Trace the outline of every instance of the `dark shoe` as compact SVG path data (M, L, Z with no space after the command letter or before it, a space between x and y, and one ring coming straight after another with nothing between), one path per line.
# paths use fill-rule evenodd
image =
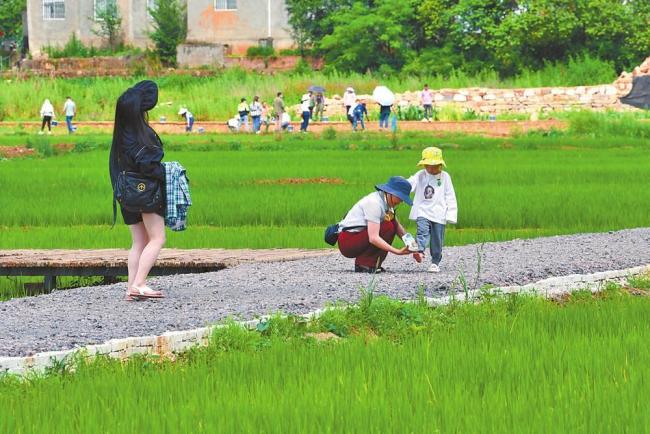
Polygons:
M378 268L365 266L363 265L359 265L355 264L355 272L368 273L374 273L372 274L380 273L384 271L386 270L381 267Z

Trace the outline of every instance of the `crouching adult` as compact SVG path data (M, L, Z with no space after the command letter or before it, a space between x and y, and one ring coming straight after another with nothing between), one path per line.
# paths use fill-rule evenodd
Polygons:
M403 202L411 206L412 202L409 196L411 189L410 183L404 178L399 176L393 176L384 184L375 185L376 191L365 196L354 205L339 224L338 248L345 257L355 258L355 271L373 273L385 271L381 266L389 252L398 255L409 255L408 246L400 249L391 246L396 235L402 237L406 232L395 216L395 207Z

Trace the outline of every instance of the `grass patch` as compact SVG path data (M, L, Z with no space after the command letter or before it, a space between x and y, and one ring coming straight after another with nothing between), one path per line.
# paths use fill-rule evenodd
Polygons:
M63 365L44 376L34 376L23 382L6 376L0 380L0 432L35 432L106 433L151 431L178 432L534 432L611 432L623 425L632 432L643 432L650 419L643 406L650 363L650 352L645 344L650 335L646 319L650 298L628 296L621 292L619 297L593 297L560 305L551 301L517 295L495 298L482 303L454 303L447 307L429 308L423 303L406 304L378 296L370 304L332 310L315 321L274 317L256 331L246 331L233 324L215 332L210 346L170 358L139 357L124 363L105 359L76 364L74 374ZM345 339L316 340L310 332L331 333L332 329Z

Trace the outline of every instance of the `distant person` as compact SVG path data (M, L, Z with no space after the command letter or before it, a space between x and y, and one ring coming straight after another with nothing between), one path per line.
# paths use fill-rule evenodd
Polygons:
M265 132L269 132L268 131L270 124L270 109L267 103L263 101L262 105L261 118L260 117L261 124L265 126ZM260 133L259 129L257 133Z
M252 119L253 125L253 132L257 134L260 130L261 122L262 109L262 105L259 100L259 96L254 96L254 99L250 106L250 114Z
M44 134L44 130L46 123L48 128L48 135L52 134L51 133L51 124L53 117L55 117L54 109L49 99L45 99L41 107L40 111L40 115L42 119L42 124L40 132L39 130L39 135Z
M234 116L225 123L228 127L229 131L234 132L239 132L241 127L241 123L240 119L239 114L237 114Z
M188 132L192 132L193 128L194 120L194 115L186 108L184 107L179 110L178 114L184 118L186 122L185 131Z
M428 147L422 151L422 157L417 166L425 167L407 179L411 186L411 191L415 191L414 204L408 217L417 222L417 234L416 238L420 252L423 253L428 245L431 256L431 264L428 271L436 273L440 271L439 265L441 261L445 230L447 224L455 224L457 220L457 202L451 178L448 173L441 169L446 166L441 149L434 147Z
M357 99L354 89L352 87L348 87L345 92L343 96L343 104L345 108L345 112L348 120L352 125L353 119L349 113L350 109Z
M400 176L393 176L384 184L375 185L376 191L365 196L354 205L339 224L338 247L343 256L355 259L355 272L377 273L385 271L382 265L389 252L398 255L406 255L411 253L408 247L399 249L391 246L396 235L402 237L407 233L396 218L395 207L402 202L412 205L410 197L411 186L407 180ZM417 252L414 257L417 261L420 257Z
M145 80L126 90L117 100L112 144L110 152L109 169L114 192L119 173L124 171L137 173L144 177L157 180L161 183L164 191L165 181L165 170L161 162L164 156L163 146L159 137L147 122L146 113L156 106L158 98L158 87L153 81ZM120 204L121 213L125 224L129 226L132 240L132 245L128 257L128 269L127 300L155 298L163 298L164 294L160 291L149 288L146 284L147 277L165 243L165 213L166 201L163 193L159 209L154 212L135 212L127 210Z
M68 132L70 134L74 133L74 129L72 123L73 119L76 114L76 105L69 95L64 104L63 111L65 115Z
M250 111L249 105L248 104L246 98L241 98L240 105L239 103L237 111L238 110L241 126L247 131L249 131L249 123L248 118Z
M389 118L391 114L392 105L381 105L380 103L379 124L379 128L380 132L383 128L388 129L389 125Z
M351 108L353 119L353 131L357 131L358 126L360 123L361 130L365 130L364 117L365 115L366 120L369 120L368 115L366 104L364 100L357 99L355 105Z
M323 94L322 92L318 92L315 97L315 106L313 115L313 119L316 120L323 121L324 105L325 99Z
M429 89L428 84L425 84L423 89L420 94L420 98L424 111L424 117L422 121L431 122L433 113L433 92Z
M310 118L313 119L313 114L316 103L316 98L313 92L310 90L309 92L308 90L309 100L309 106Z
M312 94L311 91L303 96L301 102L301 113L302 121L300 129L301 132L306 133L309 123L311 115L310 106Z
M285 107L283 99L283 95L282 92L278 92L276 97L273 103L274 114L274 118L276 123L276 131L280 131L282 121L282 117L285 112Z
M288 112L284 111L286 112L283 112L281 118L279 122L282 130L285 130L289 132L293 131L293 128L291 124L291 118Z

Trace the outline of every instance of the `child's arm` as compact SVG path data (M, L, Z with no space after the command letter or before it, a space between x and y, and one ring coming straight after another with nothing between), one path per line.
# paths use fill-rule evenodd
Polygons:
M453 224L457 224L457 202L455 193L453 185L450 177L448 175L448 181L445 188L445 201L447 205L446 218L447 223Z
M417 186L418 182L418 177L420 173L419 171L407 179L408 181L411 185L411 193L415 191L416 191Z

